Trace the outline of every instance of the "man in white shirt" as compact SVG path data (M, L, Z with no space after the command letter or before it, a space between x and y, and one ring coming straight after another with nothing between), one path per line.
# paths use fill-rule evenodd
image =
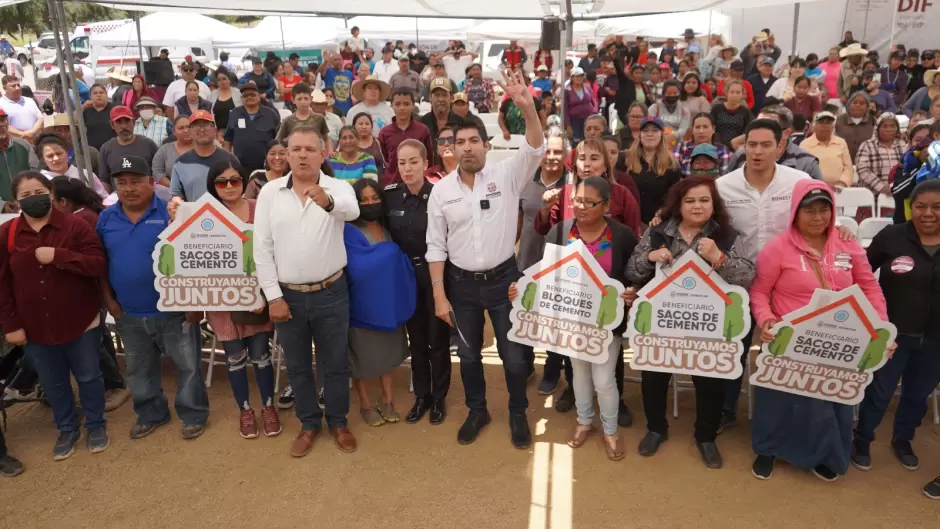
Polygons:
M520 194L539 166L544 148L543 132L533 99L520 72L515 72L507 80L507 92L524 115L526 123L526 143L512 158L486 166L487 134L482 127L469 121L455 127L455 147L459 160L458 170L436 183L428 201L427 255L437 316L458 329L458 353L469 416L458 432L458 443L471 444L490 419L486 404L486 391L481 352L483 334L484 310L488 311L495 332L499 354L503 362L509 398L511 441L516 448L526 449L532 441L525 414L528 403L526 395L527 361L524 346L508 340L511 304L508 298L508 285L520 277L514 255L514 250Z
M359 102L347 112L347 120L351 123L358 114L364 112L371 116L373 124L373 135L377 138L380 130L394 120L394 113L387 100L391 92L390 85L372 75L366 78L361 78L353 84L352 89L353 95Z
M207 85L202 81L196 79L195 72L195 66L191 63L183 63L181 67L181 78L172 82L167 88L162 103L166 110L167 117L173 119L175 115L175 105L178 99L184 96L186 84L190 81L195 81L199 87L199 96L207 100L210 98L211 92Z
M43 115L33 99L22 96L21 82L20 78L10 75L4 75L1 80L4 94L0 99L0 107L6 114L9 125L9 135L19 138L31 143L42 129L43 125Z
M446 53L441 57L448 77L459 86L466 79L466 70L473 62L477 56L477 53L470 52L463 48L460 48L450 53Z
M356 451L356 440L347 427L349 404L348 331L349 321L349 302L346 277L343 270L347 263L343 237L345 222L358 218L359 207L352 187L346 182L332 178L320 170L325 157L325 141L313 127L296 127L288 139L288 160L292 175L265 184L257 200L254 227L254 252L258 279L268 301L271 320L275 323L288 369L288 377L295 397L296 414L303 427L291 446L291 456L301 457L309 453L320 431L323 413L318 406L316 380L313 372L311 338L317 343L317 358L325 399L325 415L330 432L341 452Z
M376 62L373 69L372 74L378 79L386 83L390 82L392 76L399 71L399 66L393 56L393 49L390 47L385 47L382 51L382 60Z

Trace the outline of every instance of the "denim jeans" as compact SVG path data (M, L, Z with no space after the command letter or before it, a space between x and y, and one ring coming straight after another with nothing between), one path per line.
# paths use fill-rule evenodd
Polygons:
M170 417L168 401L163 392L162 383L161 350L175 363L178 374L178 384L174 407L181 421L187 425L203 425L207 422L209 411L209 401L201 373L201 338L199 325L186 322L184 313L169 313L158 316L142 317L125 314L116 322L123 341L125 350L126 375L130 388L137 421L142 424L163 422Z
M239 408L245 410L251 409L248 383L247 368L249 360L255 365L255 376L261 397L261 407L268 407L273 405L274 393L274 371L272 365L272 356L270 350L270 342L273 332L260 332L248 337L221 342L226 355L229 379L233 394Z
M317 372L323 380L326 422L330 428L346 427L350 402L349 391L350 376L348 354L349 304L347 280L344 274L327 288L315 292L303 293L283 288L283 298L287 303L292 317L287 321L276 323L278 338L283 348L289 380L295 396L295 413L304 430L321 430L324 412L318 406L316 378L313 371L311 339L316 347Z
M446 272L446 291L456 319L455 324L463 338L458 338L458 354L462 381L464 385L466 405L473 412L486 412L486 386L481 353L484 323L484 310L489 313L495 336L499 356L502 361L509 395L509 410L511 414L524 414L527 408L526 381L528 370L525 347L506 338L511 328L509 317L512 306L508 298L508 285L521 276L514 262L510 265L500 265L501 272L489 279L477 280L462 274L449 265Z
M100 327L102 339L102 345L100 349L100 355L99 364L103 377L105 390L125 389L126 383L120 372L111 332L104 323L106 315L106 311L102 311L101 319L102 323Z
M892 440L909 441L913 440L916 428L919 427L928 409L928 398L940 382L940 339L905 335L899 335L896 340L898 347L892 358L888 360L884 366L874 372L874 378L866 390L865 397L859 408L859 416L855 431L855 440L869 444L875 437L874 431L880 423L889 404L897 388L897 384L901 380L901 393L895 414Z
M608 349L609 355L608 360L602 364L594 363L578 359L571 359L573 379L572 381L579 424L586 425L592 425L595 413L594 404L594 395L596 390L604 435L615 435L618 427L618 421L620 398L615 379L615 366L618 356L622 357L621 337L615 335Z
M24 351L39 375L39 379L52 407L55 422L60 432L70 432L78 430L80 426L75 407L75 400L71 382L71 375L75 377L79 391L79 398L84 412L86 429L105 427L104 410L105 401L103 380L99 365L99 352L101 341L100 328L95 328L84 333L77 339L67 343L58 345L43 345L28 341L24 347Z

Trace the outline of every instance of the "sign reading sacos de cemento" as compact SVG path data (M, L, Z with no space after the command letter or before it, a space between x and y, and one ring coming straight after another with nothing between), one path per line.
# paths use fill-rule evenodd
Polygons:
M756 359L757 371L749 378L752 385L849 405L860 404L874 371L882 367L887 360L887 348L894 343L897 331L894 325L880 319L858 285L837 292L819 289L814 292L809 304L784 316L782 321L773 327L774 340L763 345L761 354Z
M608 349L613 339L612 330L618 326L624 316L623 303L620 297L624 289L621 283L609 277L580 240L566 246L547 244L541 261L528 268L517 284L519 294L514 302L510 317L512 325L508 338L512 341L594 363L607 362Z
M253 252L252 225L243 222L207 192L196 202L180 204L174 221L161 234L152 254L155 277L154 285L159 295L158 310L166 312L195 311L245 311L262 307L264 302L255 271Z
M732 379L742 376L743 368L740 361L743 351L742 338L750 331L749 300L746 289L728 284L694 251L686 251L667 268L658 263L654 278L640 290L632 309L632 321L625 334L633 350L633 357L630 362L633 369Z

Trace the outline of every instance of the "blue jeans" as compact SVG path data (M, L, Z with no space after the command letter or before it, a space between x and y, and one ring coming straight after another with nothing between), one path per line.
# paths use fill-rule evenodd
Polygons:
M909 441L913 440L916 428L919 427L928 409L928 398L940 382L940 339L906 335L899 335L896 340L898 347L892 358L881 368L874 372L874 378L866 390L865 397L859 408L859 417L855 430L855 440L868 444L876 438L874 432L880 423L887 408L897 388L898 382L901 381L901 393L895 415L892 440Z
M456 318L455 323L463 338L458 338L458 354L462 381L464 385L466 404L471 412L485 412L487 407L486 400L486 386L481 353L484 323L484 311L488 312L494 330L499 357L502 361L509 395L509 409L511 414L524 414L527 408L526 383L528 368L525 346L511 341L507 337L511 327L509 317L512 306L508 298L508 285L521 277L513 259L511 265L501 264L491 278L479 280L467 276L448 264L446 272L446 292Z
M105 401L103 379L99 364L99 351L101 344L101 334L100 327L84 332L78 339L59 345L43 345L28 341L24 347L25 352L38 374L40 382L49 400L57 427L62 432L70 432L78 430L80 426L75 407L75 401L70 375L75 377L79 391L79 398L84 412L86 429L105 427L104 410Z
M149 317L141 317L125 314L117 322L117 328L121 335L125 349L126 377L130 387L138 423L145 424L162 422L169 419L170 414L167 399L163 392L162 384L161 351L171 358L178 370L178 385L174 406L181 421L187 425L203 425L207 422L209 411L209 401L201 375L201 338L198 324L187 323L183 313L168 313L164 315Z
M346 428L350 402L349 393L349 382L350 378L348 352L349 304L347 280L345 274L327 288L315 292L303 293L283 288L283 296L289 307L291 320L276 323L278 338L283 348L289 380L295 396L295 412L304 430L321 430L324 412L318 406L316 379L313 371L311 339L316 347L317 372L323 379L326 421L329 428Z
M251 408L248 383L248 377L246 371L249 359L254 364L256 381L261 395L261 403L262 407L272 406L274 397L274 373L270 348L270 342L273 332L260 332L248 337L221 342L227 358L228 373L233 395L240 409L246 410Z

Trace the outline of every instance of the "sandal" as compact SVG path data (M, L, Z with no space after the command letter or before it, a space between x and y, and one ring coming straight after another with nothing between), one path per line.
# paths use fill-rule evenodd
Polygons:
M593 425L584 425L578 424L567 442L568 446L575 448L579 448L584 445L588 438L595 430Z
M374 406L369 408L361 408L360 412L363 419L369 426L373 427L377 427L385 424L386 420L379 412Z
M395 409L393 403L389 402L380 402L377 406L378 411L386 422L395 423L399 422L401 418L399 413Z
M623 438L618 435L610 436L605 434L604 438L605 442L605 448L607 456L611 461L618 461L624 459L625 454Z

